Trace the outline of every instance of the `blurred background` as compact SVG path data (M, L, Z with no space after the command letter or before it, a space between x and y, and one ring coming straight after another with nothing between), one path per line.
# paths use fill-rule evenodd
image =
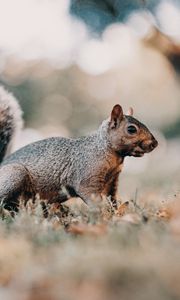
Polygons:
M77 137L91 132L97 128L103 119L108 117L114 104L120 103L126 111L130 105L134 108L135 116L147 125L154 133L159 142L158 149L143 158L127 158L120 183L122 197L133 197L142 190L150 190L153 198L153 192L158 190L163 199L179 190L180 174L180 0L125 0L71 0L0 0L0 83L16 96L24 112L24 129L17 139L14 146L14 150L28 143L43 138L56 135Z

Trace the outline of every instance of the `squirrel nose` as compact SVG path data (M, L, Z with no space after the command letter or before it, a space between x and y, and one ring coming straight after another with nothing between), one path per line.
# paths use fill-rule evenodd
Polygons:
M151 150L152 150L158 146L158 143L156 139L154 137L150 145Z
M140 147L145 151L147 150L148 152L153 150L153 149L157 147L158 143L156 139L153 137L151 140L143 142L140 143Z

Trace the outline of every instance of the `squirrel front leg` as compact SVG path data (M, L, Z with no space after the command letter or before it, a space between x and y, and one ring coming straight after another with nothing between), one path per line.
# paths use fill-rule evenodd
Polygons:
M87 205L91 202L93 197L95 196L96 197L101 198L101 190L99 186L98 179L96 176L90 176L88 173L88 176L84 176L84 178L79 180L78 187L77 185L75 189L77 193L77 194Z
M119 174L117 174L114 178L110 180L111 181L105 184L107 184L104 189L100 183L98 183L98 180L93 180L93 182L89 181L90 182L84 180L83 179L83 184L81 184L77 194L78 194L81 199L87 204L91 202L93 197L97 197L98 199L102 199L103 197L104 196L109 197L110 195L110 200L114 209L117 209L117 196L118 178ZM91 186L87 183L91 182Z
M114 209L117 209L118 208L117 201L117 193L118 185L118 181L119 173L118 175L114 177L112 181L110 182L109 187L108 196L110 196L110 200Z
M88 187L81 187L78 192L77 194L88 206L92 201L95 196L97 199L102 199L102 195L101 193L94 190L95 189L91 189Z
M95 193L84 190L83 189L80 193L79 191L79 197L88 205L90 204L94 197L98 199L99 200L103 200L103 195L104 194L100 193ZM113 190L113 194L109 195L110 196L110 200L114 209L116 210L118 208L117 203L117 197L115 192ZM104 196L108 196L106 195L104 195Z

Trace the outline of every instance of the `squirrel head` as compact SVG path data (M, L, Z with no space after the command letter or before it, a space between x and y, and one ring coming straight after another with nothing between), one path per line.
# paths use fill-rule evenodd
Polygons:
M108 122L108 139L112 149L121 156L125 157L126 156L131 156L140 157L147 153L151 152L153 150L157 147L158 143L155 138L146 126L133 117L133 110L131 107L128 112L125 116L122 109L122 107L118 104L113 107L111 114L110 120Z

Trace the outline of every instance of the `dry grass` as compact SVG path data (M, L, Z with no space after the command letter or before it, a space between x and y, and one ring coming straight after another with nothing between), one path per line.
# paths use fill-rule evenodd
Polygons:
M159 300L180 299L180 287L179 283L180 269L180 196L176 195L167 203L163 204L157 201L150 205L146 198L136 201L129 201L120 205L118 211L114 213L110 204L105 198L103 202L94 199L88 208L80 202L73 201L67 206L50 206L48 218L44 218L41 206L38 200L36 204L29 202L27 208L21 207L20 213L13 218L1 207L0 236L0 299L7 300L14 299L21 300L42 300L56 299L69 300L73 299L100 300L119 299L123 300L134 299Z

